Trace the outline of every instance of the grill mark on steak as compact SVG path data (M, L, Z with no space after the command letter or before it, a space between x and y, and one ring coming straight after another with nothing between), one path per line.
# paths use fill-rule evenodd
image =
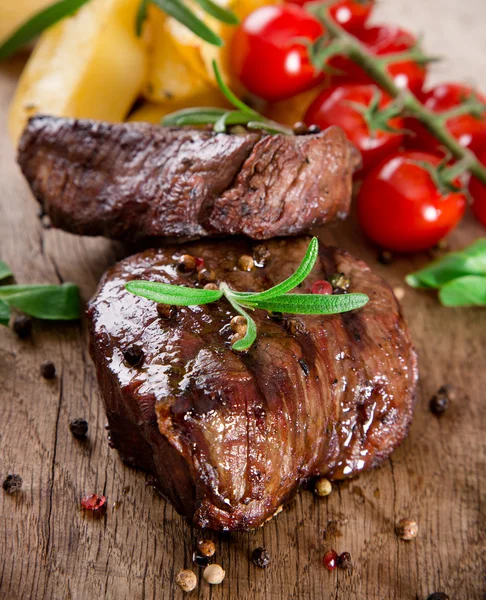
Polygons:
M226 233L243 234L260 239L304 232L314 225L345 217L349 209L353 170L358 164L357 155L340 128L332 127L320 134L296 137L258 133L238 135L214 134L208 131L166 128L145 123L114 124L35 115L29 122L20 141L18 161L26 178L53 225L70 232L85 235L99 235L129 241L145 238L218 236Z
M155 474L157 488L194 525L222 530L245 530L263 524L308 479L321 474L337 480L366 470L385 460L406 435L411 418L417 377L416 357L397 302L389 286L360 261L337 249L320 247L320 259L299 292L309 293L314 282L341 271L350 279L350 291L366 292L371 299L368 305L350 315L283 316L282 320L271 319L262 310L254 313L259 338L246 354L231 351L229 322L235 313L225 301L199 307L179 307L174 321L157 320L156 304L125 292L125 281L138 278L195 286L197 277L177 271L177 255L185 252L204 258L206 266L236 290L262 291L291 275L306 252L308 238L267 241L270 257L264 266L245 273L235 268L240 254L253 254L250 240L235 240L145 251L117 264L105 274L89 307L91 350L115 445L124 459ZM123 363L122 350L135 341L144 349L145 361L138 369ZM357 327L364 333L358 343L354 334ZM304 372L299 360L305 361L309 373Z

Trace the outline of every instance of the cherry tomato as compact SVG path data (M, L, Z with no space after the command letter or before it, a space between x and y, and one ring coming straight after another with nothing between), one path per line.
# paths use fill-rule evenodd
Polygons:
M473 199L472 210L475 215L482 224L486 227L486 185L474 177L472 177L469 186L469 192ZM483 151L479 156L480 161L486 165L486 151Z
M477 152L486 147L486 110L481 118L468 114L459 115L446 120L446 126L448 130L459 142L462 146L470 148L473 152ZM443 83L423 94L421 100L428 109L436 113L441 113L457 107L474 94L472 88L465 85L453 83ZM440 151L440 144L416 119L407 119L407 126L415 135L409 137L407 141L410 146L435 152ZM486 104L486 100L484 96L477 95L478 101Z
M363 161L363 171L367 170L389 154L397 150L403 139L403 135L391 133L381 130L371 131L369 124L360 110L355 107L350 103L356 103L364 107L368 107L377 93L380 95L379 108L382 109L390 103L391 98L382 92L374 85L350 84L331 88L319 94L310 106L304 118L306 125L317 124L322 130L332 125L338 125L343 129L349 140L360 150ZM403 129L403 119L397 117L389 120L388 125L396 129Z
M299 6L287 4L279 6L275 5L261 7L249 15L237 29L232 42L231 53L232 68L239 79L250 92L268 101L283 100L308 89L324 79L325 75L316 72L308 57L308 51L305 45L295 42L296 38L304 39L313 42L324 33L321 23Z
M409 151L392 155L375 168L364 180L358 198L358 218L362 228L367 236L384 248L400 252L413 252L427 249L435 245L455 227L463 216L466 206L466 196L461 192L453 192L441 193L429 172L417 162L424 162L436 167L441 159L437 156L429 153Z
M364 27L371 14L375 0L337 0L330 8L330 13L334 20L342 26L347 31L353 32ZM302 6L309 2L309 0L287 0L288 3L297 4Z
M377 56L384 56L410 50L416 43L416 38L410 33L396 26L374 26L361 29L355 35L366 47L372 53ZM387 66L388 71L399 88L411 90L414 94L420 94L424 84L426 75L426 68L409 59L393 63ZM343 71L345 80L368 83L371 79L360 67L345 57L338 56L332 59L329 64L336 69ZM336 80L344 78L338 76Z

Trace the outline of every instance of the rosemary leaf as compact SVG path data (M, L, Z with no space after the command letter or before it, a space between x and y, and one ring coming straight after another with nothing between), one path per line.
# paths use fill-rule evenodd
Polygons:
M328 294L324 295L318 294L288 294L265 300L261 300L254 302L256 308L262 309L272 312L307 315L330 314L335 314L345 312L363 307L369 300L368 296L364 294L342 294L336 295Z
M239 20L236 14L231 10L217 4L211 0L195 0L206 13L212 16L216 19L224 23L231 25L239 25Z
M207 108L203 107L199 108L195 107L195 108L182 109L168 115L162 119L162 124L165 126L199 125L215 123L223 116L227 114L227 110L220 108Z
M190 306L206 304L219 300L223 295L222 290L207 290L173 285L150 281L133 280L127 283L124 287L132 294L137 295L161 304L166 304L182 306Z

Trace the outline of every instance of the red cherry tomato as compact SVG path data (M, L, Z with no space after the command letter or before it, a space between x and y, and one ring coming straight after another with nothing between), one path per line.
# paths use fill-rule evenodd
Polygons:
M378 92L381 96L379 104L380 110L390 104L391 98L382 92L374 85L351 84L334 87L319 94L309 108L304 118L305 124L310 125L315 124L324 129L332 125L338 125L344 130L349 140L360 150L363 161L363 171L368 170L389 154L397 150L403 139L403 134L395 134L381 130L371 131L369 125L361 112L350 103L356 103L365 107L369 106L374 96ZM397 117L389 120L387 124L396 129L403 129L403 119Z
M474 177L472 177L469 186L469 192L473 199L472 210L475 215L482 224L486 227L486 185ZM486 151L483 151L479 156L480 161L486 165Z
M345 30L353 32L364 27L371 14L375 0L337 0L330 8L330 13L334 20L342 26ZM287 0L288 3L297 4L301 6L307 4L310 0Z
M416 38L410 33L396 26L375 26L373 27L366 27L356 32L356 36L366 47L372 53L377 56L384 56L410 50L416 43ZM426 75L426 68L409 59L393 63L387 66L388 71L399 88L411 90L414 94L420 94L424 84ZM345 80L369 83L371 78L356 64L346 58L340 56L332 59L329 64L336 69L343 71ZM344 78L339 76L336 80Z
M364 180L358 198L358 216L360 224L366 235L379 245L387 249L402 252L413 252L427 249L435 245L455 227L463 216L466 206L466 196L459 192L441 193L431 175L418 161L425 162L435 167L439 164L440 158L432 154L421 152L403 152L390 156L370 173Z
M317 74L308 57L308 51L304 44L294 42L298 38L313 42L324 33L321 23L301 7L287 4L280 6L275 5L261 7L249 15L237 29L232 42L231 53L231 64L236 75L248 90L258 96L271 102L285 99L308 89L324 79L324 73Z
M478 118L469 114L460 115L448 119L446 123L447 129L459 142L462 146L470 148L473 152L477 152L486 147L486 110L482 117ZM465 85L453 83L443 83L422 95L421 100L428 109L436 113L441 113L457 107L472 96L473 91L471 87ZM407 126L415 135L408 137L407 142L411 147L429 150L435 152L440 151L440 144L416 119L407 119ZM478 95L478 101L486 103L486 97Z

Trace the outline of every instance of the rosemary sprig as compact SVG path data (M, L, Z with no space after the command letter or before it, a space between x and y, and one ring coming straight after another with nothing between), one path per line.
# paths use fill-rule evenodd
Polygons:
M274 134L294 135L292 129L265 118L246 104L235 95L225 83L215 60L213 60L212 64L217 84L220 90L230 104L234 106L236 110L228 110L220 108L196 107L179 110L164 117L162 124L166 126L179 126L212 124L215 133L225 133L228 127L235 125L243 125L249 129L262 130Z
M368 302L368 296L358 293L337 295L293 294L288 293L297 287L312 271L318 256L318 239L313 238L300 265L289 278L270 289L259 293L233 291L225 282L221 282L219 290L207 290L147 281L135 280L128 282L125 286L130 293L140 296L158 303L182 306L191 306L212 303L225 298L236 312L246 319L246 335L233 343L233 349L239 351L247 350L256 341L257 331L255 322L247 311L262 310L292 314L312 315L335 314L360 308Z

